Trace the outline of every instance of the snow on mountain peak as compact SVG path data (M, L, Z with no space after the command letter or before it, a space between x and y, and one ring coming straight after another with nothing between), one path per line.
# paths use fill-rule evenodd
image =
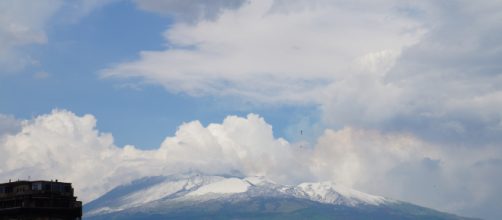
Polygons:
M114 202L115 208L111 208L103 210L98 210L101 212L116 211L138 206L163 199L169 197L181 196L187 194L204 186L220 181L226 180L226 178L219 176L207 176L199 174L189 173L191 174L182 174L162 177L163 181L158 182L136 191L123 195Z
M202 186L196 190L191 192L186 195L189 196L194 196L207 194L209 193L220 194L239 193L246 192L251 184L246 181L242 179L236 178L229 178L218 181L205 185Z
M283 185L275 183L262 176L246 177L246 178L222 176L210 175L205 175L198 173L187 174L156 177L144 178L136 182L119 187L114 191L91 203L90 207L96 207L90 209L87 215L92 215L119 211L155 203L158 204L171 201L173 202L180 201L201 202L213 199L223 199L232 197L247 198L264 196L281 197L290 197L309 200L324 203L339 205L355 206L360 204L369 205L377 205L392 201L379 196L375 196L367 194L329 182L309 183L303 183L296 186ZM116 193L125 188L130 188L134 190L128 190Z
M329 182L317 182L313 183L303 183L298 185L297 188L301 190L304 194L304 195L313 200L325 203L342 204L354 206L360 204L378 205L384 203L388 200L380 196L376 196L368 194L349 188Z
M84 205L84 218L98 220L107 219L207 219L220 216L224 219L256 218L301 219L315 218L324 219L421 219L465 220L469 219L403 202L401 202L367 194L329 182L318 182L304 183L297 185L283 185L267 180L264 176L240 177L225 175L206 175L199 173L191 173L179 175L145 177L115 188L111 191L97 199Z
M276 183L272 181L267 179L263 176L252 176L250 177L246 177L244 180L253 185L257 186L261 186L269 184L271 184L275 185Z

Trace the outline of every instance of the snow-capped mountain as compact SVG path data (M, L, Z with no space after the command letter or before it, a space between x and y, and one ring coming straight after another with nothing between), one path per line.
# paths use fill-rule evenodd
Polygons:
M329 182L309 183L304 183L294 186L277 184L262 177L247 177L204 175L200 173L192 173L180 175L149 177L140 179L114 189L108 193L84 206L84 218L89 219L310 219L314 217L320 219L331 219L337 216L346 219L465 219L456 216L439 212L418 206L364 193Z

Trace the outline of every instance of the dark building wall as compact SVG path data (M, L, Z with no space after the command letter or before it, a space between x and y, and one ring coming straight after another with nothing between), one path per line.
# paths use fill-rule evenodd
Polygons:
M0 184L0 220L33 220L37 219L52 220L72 220L81 219L82 213L82 204L73 194L73 189L70 183L66 183L54 181L18 181Z

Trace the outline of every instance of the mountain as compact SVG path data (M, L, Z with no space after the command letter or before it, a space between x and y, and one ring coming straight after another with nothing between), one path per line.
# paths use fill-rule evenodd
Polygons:
M364 193L328 182L304 183L294 186L277 184L262 177L246 177L207 175L199 173L190 173L181 175L146 177L115 188L106 194L84 206L84 219L92 220L105 219L258 219L350 219L359 220L370 219L374 220L381 219L426 219L447 220L468 219L403 202Z

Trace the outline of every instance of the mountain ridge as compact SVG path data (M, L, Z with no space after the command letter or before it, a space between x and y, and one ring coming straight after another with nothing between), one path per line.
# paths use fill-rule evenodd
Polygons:
M286 185L278 184L263 177L248 177L225 175L207 175L200 173L192 173L166 176L146 177L115 188L101 197L84 205L84 218L89 219L242 219L303 219L317 216L321 219L331 219L335 216L341 216L345 219L381 219L396 217L400 219L424 219L420 217L431 219L469 219L445 213L403 202L368 194L329 182L302 183L297 185Z

